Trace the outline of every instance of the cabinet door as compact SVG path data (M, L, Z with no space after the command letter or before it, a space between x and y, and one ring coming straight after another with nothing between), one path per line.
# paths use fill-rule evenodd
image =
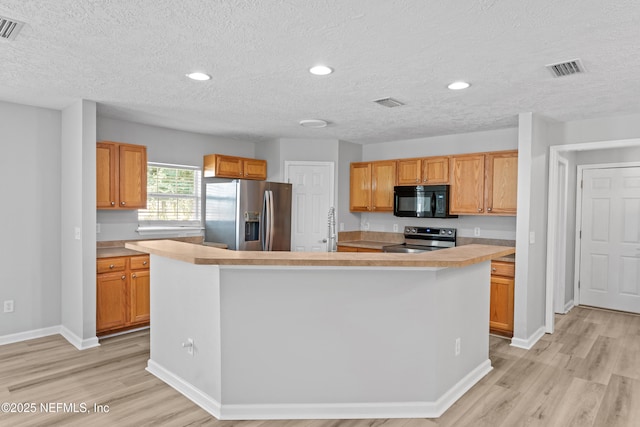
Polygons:
M97 167L96 165L97 177L96 182L97 186L96 190L97 208L102 209L117 208L118 201L117 198L118 194L117 189L118 185L117 166L118 149L116 144L106 143L97 143L96 152Z
M245 179L266 180L267 174L267 163L265 160L253 159L247 159L243 161L244 177Z
M485 156L481 154L479 155L452 156L451 161L451 168L450 209L451 214L484 214L484 176Z
M243 178L243 159L238 157L228 156L216 155L216 159L215 176L219 177L238 178Z
M147 322L150 318L150 274L149 270L139 270L131 273L130 288L130 322L133 323Z
M146 147L133 145L120 145L119 150L119 198L120 208L129 209L135 209L146 208L147 202L147 168Z
M397 161L397 185L419 185L421 182L421 165L422 163L421 159L403 159Z
M513 328L514 280L513 278L491 275L491 282L490 305L490 329L495 329L501 332L513 333Z
M422 159L422 184L428 185L443 184L449 183L449 157L443 157L433 157Z
M372 206L372 211L379 212L393 212L394 202L394 188L396 180L396 161L382 161L378 162L372 162L371 167L371 178Z
M518 159L517 152L497 153L491 153L486 155L486 174L487 178L486 187L486 199L485 204L487 213L499 215L516 215L517 207L517 177Z
M371 164L360 162L358 163L351 163L350 170L350 211L359 212L365 212L370 210L371 206Z
M96 302L96 331L98 332L125 326L127 322L127 275L124 273L110 273L97 275Z

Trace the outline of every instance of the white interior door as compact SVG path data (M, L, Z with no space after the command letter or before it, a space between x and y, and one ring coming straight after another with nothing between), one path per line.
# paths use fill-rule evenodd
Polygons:
M580 254L580 277L579 300L581 304L631 312L640 313L640 167L585 169L583 173Z
M292 184L292 216L291 251L327 251L328 231L328 216L329 208L334 205L334 162L285 162L285 180Z

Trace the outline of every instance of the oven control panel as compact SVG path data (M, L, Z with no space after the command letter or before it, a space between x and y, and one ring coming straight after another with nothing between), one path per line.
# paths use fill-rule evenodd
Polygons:
M438 236L455 238L456 234L456 229L452 228L421 227L405 226L404 231L405 237L415 237L417 236L432 237Z

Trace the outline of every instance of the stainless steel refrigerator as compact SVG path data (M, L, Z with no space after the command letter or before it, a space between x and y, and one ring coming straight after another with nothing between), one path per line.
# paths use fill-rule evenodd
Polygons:
M203 191L204 195L203 214L205 221L205 242L225 243L231 250L274 251L289 251L291 243L291 220L292 184L261 181L243 180L235 180L228 182L223 182L212 180L205 180Z

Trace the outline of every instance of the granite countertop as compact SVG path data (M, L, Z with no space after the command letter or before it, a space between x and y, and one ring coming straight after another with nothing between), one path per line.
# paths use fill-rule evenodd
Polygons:
M168 240L126 242L126 248L161 256L194 264L227 265L268 265L291 266L360 266L383 267L462 267L504 256L514 253L515 249L511 247L473 244L435 251L415 254L328 252L273 252L251 251L233 251L200 245Z

